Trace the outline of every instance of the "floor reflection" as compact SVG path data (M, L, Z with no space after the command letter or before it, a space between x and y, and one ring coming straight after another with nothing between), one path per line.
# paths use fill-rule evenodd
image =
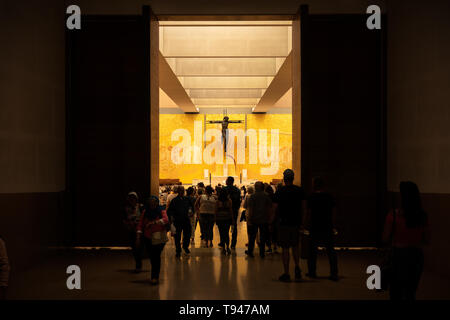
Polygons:
M214 236L215 248L200 248L200 235L198 229L195 238L196 243L189 256L184 255L179 259L175 259L175 249L172 242L168 243L163 251L161 273L159 286L152 286L148 283L150 268L148 258L144 262L144 273L136 274L130 272L133 266L133 260L129 251L72 251L62 253L27 271L12 277L9 292L9 299L197 299L242 300L249 299L386 299L388 295L373 292L367 289L365 269L368 265L377 263L379 257L373 252L338 252L342 280L336 283L323 278L313 281L306 280L300 283L282 283L276 280L282 271L281 254L267 254L264 260L257 255L253 258L247 258L245 254L246 233L245 224L238 227L238 249L230 256L223 255L217 245L219 239L217 227ZM418 293L418 299L423 297L439 299L443 297L450 297L449 286L440 279L435 279L432 274L424 274ZM71 264L78 264L82 271L82 290L67 290L65 269ZM329 274L327 256L321 253L318 258L318 275L324 277ZM301 267L306 272L306 262L302 259Z

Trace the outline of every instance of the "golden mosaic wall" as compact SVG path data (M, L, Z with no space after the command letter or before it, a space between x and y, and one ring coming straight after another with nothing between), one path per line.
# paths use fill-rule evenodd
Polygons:
M228 175L239 176L243 169L247 169L247 179L255 179L268 182L275 178L281 178L284 170L292 166L292 114L247 114L247 130L254 129L256 134L256 139L247 137L247 144L245 148L245 159L244 163L227 164ZM179 179L186 184L190 184L195 179L204 179L204 169L208 169L213 176L224 176L224 164L206 164L204 154L205 142L201 142L202 148L201 152L202 156L200 165L194 163L193 150L188 164L184 161L178 164L174 163L172 153L183 155L185 153L176 151L176 146L180 143L181 138L174 136L175 141L172 141L172 135L175 130L180 129L185 133L189 132L191 142L194 147L194 121L201 121L201 134L204 129L204 114L160 114L160 179ZM271 151L272 139L271 129L278 129L278 157ZM223 114L207 114L205 120L223 120ZM245 120L245 114L231 114L229 120ZM265 130L267 135L266 141L268 153L263 152L261 157L261 151ZM245 129L245 123L229 124L229 129ZM207 124L205 129L221 129L221 124ZM234 148L234 159L238 159L237 138ZM270 158L264 164L264 153ZM207 141L205 145L209 145L212 141ZM256 163L250 163L255 161L255 153L257 157ZM249 159L252 152L253 158ZM276 130L274 136L276 142ZM267 171L272 166L271 170Z

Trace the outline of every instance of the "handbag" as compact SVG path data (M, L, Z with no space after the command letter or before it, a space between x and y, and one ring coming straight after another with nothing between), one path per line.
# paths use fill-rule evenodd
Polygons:
M157 232L153 232L151 237L152 245L156 245L161 244L168 242L167 232L163 231L155 231Z
M397 213L395 208L393 211L393 219L392 228L389 240L389 247L385 250L381 265L381 290L385 291L389 289L389 286L393 276L394 264L394 257L393 240L395 231L396 223L396 215Z

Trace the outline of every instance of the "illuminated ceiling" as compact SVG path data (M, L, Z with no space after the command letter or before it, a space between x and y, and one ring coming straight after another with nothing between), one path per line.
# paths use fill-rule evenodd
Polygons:
M159 47L161 54L197 109L206 108L220 108L220 112L226 108L255 108L284 63L292 48L292 21L190 21L160 21ZM168 92L161 91L161 107L172 108L178 105L176 98ZM277 107L278 96L265 110L271 107ZM273 101L267 97L268 93L264 96L264 101ZM285 96L283 107L287 105ZM280 96L287 93L283 91Z

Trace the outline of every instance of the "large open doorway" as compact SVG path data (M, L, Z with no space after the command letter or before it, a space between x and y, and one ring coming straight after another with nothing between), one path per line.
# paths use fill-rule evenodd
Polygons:
M160 179L178 179L185 184L232 175L239 181L256 179L268 182L281 178L283 167L291 165L296 173L296 182L309 190L310 180L315 174L324 176L340 207L338 226L343 231L339 243L347 246L376 244L385 188L384 97L384 50L382 33L365 28L365 15L309 15L306 9L291 16L154 16L146 6L141 16L85 16L82 30L67 34L67 69L67 181L70 240L72 244L112 245L127 243L120 236L123 230L120 219L109 219L110 215L120 216L124 195L131 190L137 190L142 198L159 192ZM230 124L228 128L256 133L256 138L248 133L241 149L239 136L235 139L234 154L221 164L211 160L227 157L225 152L217 158L212 141L222 141L221 124L207 123L222 120L225 113L231 120L243 122ZM272 160L272 129L278 129L279 146L292 151L285 162L279 152L278 171ZM214 29L223 31L214 45L214 35L206 35ZM291 140L282 141L289 133L288 121L291 125ZM255 140L257 144L255 157L250 160ZM161 153L160 142L165 142L167 150ZM212 129L206 142L203 136ZM108 228L98 228L107 221ZM234 33L229 30L248 30Z
M258 181L276 184L284 170L292 166L292 20L265 20L261 17L257 20L239 20L235 17L223 17L220 21L195 20L159 21L159 77L160 81L159 164L159 180L161 185L179 183L192 186L202 182L206 185L224 184L227 176L233 176L238 186L251 184Z

